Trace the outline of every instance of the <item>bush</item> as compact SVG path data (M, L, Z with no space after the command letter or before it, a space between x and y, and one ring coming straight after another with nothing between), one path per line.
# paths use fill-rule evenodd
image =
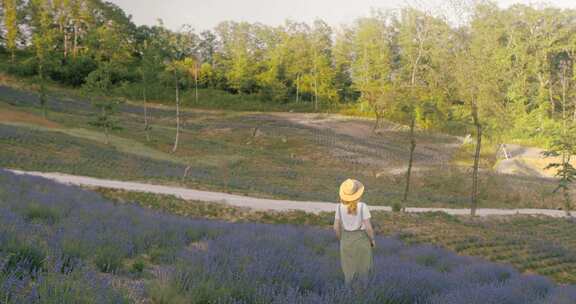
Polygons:
M402 205L399 201L395 201L392 205L392 211L397 213L402 211Z
M130 272L134 274L138 274L139 275L143 273L146 266L146 265L145 261L141 259L136 259L138 260L134 261L130 268Z
M120 249L112 245L104 245L97 248L94 257L94 262L97 267L101 272L108 273L114 273L121 269L124 256Z
M45 253L39 248L28 245L20 245L19 248L15 248L13 252L9 254L7 261L4 266L3 272L8 273L17 273L18 277L23 277L28 275L32 275L40 271L42 271L46 257Z
M152 301L152 303L159 304L178 304L191 303L183 296L182 296L175 286L167 283L154 282L148 286L147 291L149 297Z
M108 281L95 277L93 273L89 271L83 271L81 272L74 272L67 275L57 274L48 274L38 279L33 286L33 291L26 301L26 303L37 304L65 304L69 303L86 304L102 303L125 304L130 303L120 292L114 289Z
M37 204L29 204L26 208L24 216L27 221L34 222L46 223L51 225L56 223L60 219L61 215L59 211L54 208Z
M67 58L64 64L60 64L50 68L49 73L50 77L54 80L64 84L76 87L80 87L85 82L85 78L93 71L97 69L97 64L92 58L84 56L79 56L75 58Z
M8 65L7 70L8 73L19 77L28 77L37 75L38 71L38 66L35 58L33 57L29 57L31 58L24 59L23 61L13 64Z

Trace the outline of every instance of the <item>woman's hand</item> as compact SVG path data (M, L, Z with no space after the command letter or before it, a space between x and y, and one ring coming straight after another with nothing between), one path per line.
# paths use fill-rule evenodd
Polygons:
M341 238L341 225L340 220L335 220L333 227L335 233L338 240L342 239Z
M376 243L374 239L371 239L370 242L371 247L374 248L376 247Z

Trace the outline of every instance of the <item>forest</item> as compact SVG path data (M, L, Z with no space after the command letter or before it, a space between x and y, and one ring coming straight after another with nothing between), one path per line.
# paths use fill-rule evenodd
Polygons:
M497 142L503 138L548 146L562 125L568 129L576 119L575 57L576 53L576 11L545 6L515 5L502 10L495 2L476 1L471 7L464 1L453 4L454 17L412 7L395 10L373 10L369 17L358 18L353 24L332 26L319 19L310 24L289 21L279 27L255 23L224 21L211 30L197 31L186 24L176 31L166 28L160 19L155 26L136 26L128 14L115 4L98 0L4 0L2 7L2 48L6 55L6 71L17 76L38 77L41 92L46 81L79 88L94 98L111 96L142 100L198 102L198 91L225 91L244 100L269 104L308 104L311 111L331 111L338 109L377 117L376 129L383 118L413 126L416 130L437 130L460 135L479 132Z

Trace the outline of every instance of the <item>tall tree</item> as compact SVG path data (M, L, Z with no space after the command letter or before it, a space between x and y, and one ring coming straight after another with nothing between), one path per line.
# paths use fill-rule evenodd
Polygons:
M6 30L6 46L9 51L11 55L11 62L14 63L15 59L15 53L17 46L17 40L19 35L18 24L18 0L4 0L2 1L4 13L4 26Z
M217 37L212 31L208 30L200 33L200 36L197 51L199 54L200 59L203 63L207 63L213 66L214 62L214 56L217 51L218 46L217 41Z
M571 185L576 179L576 170L572 163L576 155L576 122L570 115L568 108L570 106L568 100L568 93L571 86L573 86L574 78L573 73L575 63L571 60L562 60L559 65L560 73L559 77L561 84L561 104L562 118L561 129L556 131L550 149L544 153L545 156L557 158L560 157L560 159L548 165L546 169L557 169L556 175L559 179L557 188L554 190L556 192L561 190L564 198L564 209L567 216L571 216L571 210L573 210L571 193L572 189Z
M149 88L160 81L158 75L163 69L163 59L161 51L154 43L150 44L148 40L144 40L142 47L142 58L139 70L141 78L144 122L144 129L147 141L150 141L150 132L152 128L150 121L150 114L148 108L148 100L150 95Z
M334 87L334 77L335 75L332 63L332 30L323 20L316 20L312 29L311 38L312 68L312 77L310 80L312 84L314 93L314 110L319 111L319 100L322 99L328 101L335 101L336 95L336 91Z
M48 96L46 85L46 74L45 70L46 66L51 64L54 59L54 52L55 34L52 28L52 18L48 1L44 0L36 0L34 1L39 13L39 22L33 34L33 42L36 58L38 65L38 80L40 87L40 100L43 111L44 118L47 118L48 106Z
M189 58L192 56L195 45L195 36L192 29L188 26L184 26L179 32L173 33L166 31L163 38L167 46L167 53L168 55L166 65L167 72L173 75L174 86L175 90L176 120L176 133L172 153L174 153L178 150L180 135L181 123L180 119L181 88L183 77L187 73L193 68L193 61Z
M310 53L310 28L307 24L289 21L287 21L283 28L286 33L285 41L282 43L286 49L286 58L285 73L290 82L295 102L298 103L302 101L304 94L308 94L312 91L309 82L303 80L311 78L308 76L312 70L312 65Z
M260 88L265 98L280 102L284 102L287 98L288 90L286 80L286 60L289 51L286 44L287 38L286 34L283 28L261 27L257 34L259 43L261 44L260 51L262 64L260 68L260 72L257 76L257 80Z
M387 16L380 14L375 14L374 16L357 20L354 30L353 39L353 60L351 65L353 84L356 89L361 92L360 100L369 104L376 117L376 121L374 127L375 132L383 122L385 110L391 108L390 99L385 97L387 93L393 90L392 76L393 64L393 54L391 48L389 27L387 29Z
M221 50L215 60L220 69L222 69L230 88L237 93L253 93L255 90L256 78L255 80L257 62L254 57L255 51L254 42L252 32L252 25L246 22L236 23L238 22L225 22L218 25L216 29L221 45Z
M475 133L476 140L472 176L471 205L471 215L475 217L478 205L480 155L482 148L483 138L488 135L485 131L490 130L487 117L501 110L500 106L505 98L505 91L502 85L506 83L505 65L501 64L506 58L505 53L502 48L498 47L502 42L502 36L497 34L503 29L501 17L497 13L497 5L490 3L483 3L469 2L464 0L457 3L461 16L469 16L469 27L460 29L457 33L458 42L454 68L455 77L458 83L459 96L467 106Z
M352 78L353 44L353 37L354 33L352 28L348 27L342 27L336 32L336 36L333 49L333 56L335 72L335 88L338 93L338 98L340 101L349 102L354 100L355 96L352 86L353 83Z
M407 86L409 91L405 104L404 110L408 112L410 129L409 136L410 146L404 193L403 196L403 204L407 202L410 190L412 170L415 150L417 145L416 141L415 132L417 121L417 111L421 107L423 95L418 93L422 91L426 85L422 82L425 62L429 61L428 54L433 18L429 13L419 11L413 8L407 8L402 11L399 32L399 46L401 49L402 68L405 78L404 82Z
M111 98L113 86L112 80L113 68L112 63L108 62L102 62L97 70L93 71L87 78L86 82L83 86L82 89L85 95L90 98L94 107L99 110L90 124L103 130L105 137L105 143L110 144L110 134L112 131L121 129L119 122L115 119L114 115L118 104L119 104L118 100Z

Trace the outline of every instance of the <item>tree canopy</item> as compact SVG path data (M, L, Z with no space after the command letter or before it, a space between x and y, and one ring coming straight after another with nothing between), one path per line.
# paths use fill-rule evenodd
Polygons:
M368 113L407 124L413 114L418 129L434 129L458 133L474 133L472 114L467 104L474 99L487 136L543 140L557 128L564 110L576 121L576 87L573 83L576 67L576 11L546 6L515 5L503 10L493 2L481 1L471 8L470 18L463 24L453 25L445 18L413 8L398 10L375 10L370 16L359 18L352 24L333 28L320 19L310 24L289 21L277 27L255 23L224 21L211 30L198 32L189 27L173 32L160 23L153 26L136 26L129 15L116 5L99 0L3 0L1 46L14 62L12 71L21 75L40 75L62 84L79 87L106 70L112 88L135 87L140 92L144 84L148 98L162 99L174 89L173 77L165 75L187 63L177 85L183 90L202 88L225 90L233 94L256 94L267 102L284 103L290 102L309 103L318 111L334 104L358 105ZM565 90L567 105L562 106L561 62L568 66L567 76L571 81Z

